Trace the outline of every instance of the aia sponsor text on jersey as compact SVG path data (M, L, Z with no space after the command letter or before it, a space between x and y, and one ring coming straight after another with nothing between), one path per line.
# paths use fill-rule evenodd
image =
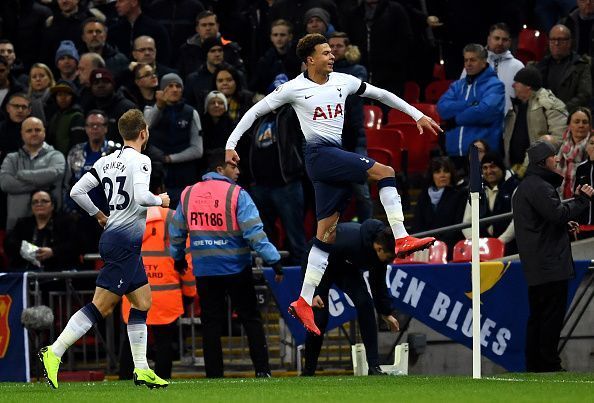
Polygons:
M313 116L313 120L324 119L329 119L336 118L341 115L344 119L343 110L343 104L338 103L333 109L331 105L326 105L326 107L317 106L314 111Z

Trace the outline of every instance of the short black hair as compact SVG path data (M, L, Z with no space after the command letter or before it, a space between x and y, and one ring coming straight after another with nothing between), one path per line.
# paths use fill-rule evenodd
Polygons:
M296 50L298 58L307 64L307 57L311 56L315 52L315 48L317 45L327 43L327 38L323 35L316 33L311 33L313 34L308 34L301 38L298 42Z
M225 153L225 149L219 148L208 151L207 156L208 164L208 168L209 172L216 172L218 167L224 168L226 165Z
M93 109L89 111L88 111L85 116L85 121L89 116L94 115L99 115L103 116L106 123L108 123L108 116L106 112L100 109Z
M241 73L232 65L226 62L223 62L217 66L213 74L213 79L212 86L213 84L213 89L217 90L216 83L218 74L222 71L227 71L233 78L235 82L236 88L234 95L242 91L243 88L242 83L243 79Z
M107 32L107 27L106 23L95 16L90 16L92 17L89 17L84 20L83 21L80 26L84 34L84 28L87 24L94 23L100 23Z
M15 98L21 98L26 100L30 103L32 102L31 97L25 93L23 92L17 92L8 96L8 102L12 101Z
M339 31L335 31L330 35L329 39L335 38L344 39L345 43L345 46L349 46L350 44L350 40L348 34L344 32Z
M511 35L510 29L508 25L504 22L500 22L492 25L491 26L489 29L489 34L496 30L501 30L505 32L509 35Z
M389 252L395 253L395 241L394 237L393 232L390 226L385 226L382 230L377 233L375 237L374 242L380 245L384 251Z
M214 16L218 23L218 19L216 15L213 11L209 10L204 10L197 14L195 21L198 22L198 21L208 17Z

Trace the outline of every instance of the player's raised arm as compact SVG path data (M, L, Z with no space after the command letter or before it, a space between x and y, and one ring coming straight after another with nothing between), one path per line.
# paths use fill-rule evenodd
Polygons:
M225 156L226 162L237 164L240 159L235 149L235 148L241 137L253 124L257 119L271 112L283 104L287 102L284 98L285 94L280 91L281 86L251 107L240 120L228 139L225 148L226 151Z
M361 88L357 93L362 96L377 100L390 107L401 111L412 117L416 122L420 133L422 134L425 128L434 135L443 131L438 124L431 118L423 114L423 113L394 94L388 91L378 87L376 87L368 83L362 83Z

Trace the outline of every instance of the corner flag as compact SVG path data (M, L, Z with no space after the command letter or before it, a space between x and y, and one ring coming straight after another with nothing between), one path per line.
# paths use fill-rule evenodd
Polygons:
M473 144L470 148L470 194L472 218L471 217L472 264L472 314L473 364L473 379L481 379L481 355L480 332L480 265L479 242L479 193L481 189L481 177L480 166L478 158L478 148Z

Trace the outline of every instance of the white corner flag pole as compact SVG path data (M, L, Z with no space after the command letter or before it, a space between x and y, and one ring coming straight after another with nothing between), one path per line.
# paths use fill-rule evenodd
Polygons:
M479 193L481 185L481 177L479 169L478 154L478 149L473 145L470 152L470 188L471 210L471 226L472 258L471 268L472 292L472 335L473 379L481 379L481 354L480 331L480 299L481 295L480 290L480 257L479 252L480 248L479 227Z
M479 193L471 192L471 199L472 225L471 229L472 235L471 239L472 241L472 315L473 359L473 379L481 379L481 355L480 332L480 281L479 228Z

